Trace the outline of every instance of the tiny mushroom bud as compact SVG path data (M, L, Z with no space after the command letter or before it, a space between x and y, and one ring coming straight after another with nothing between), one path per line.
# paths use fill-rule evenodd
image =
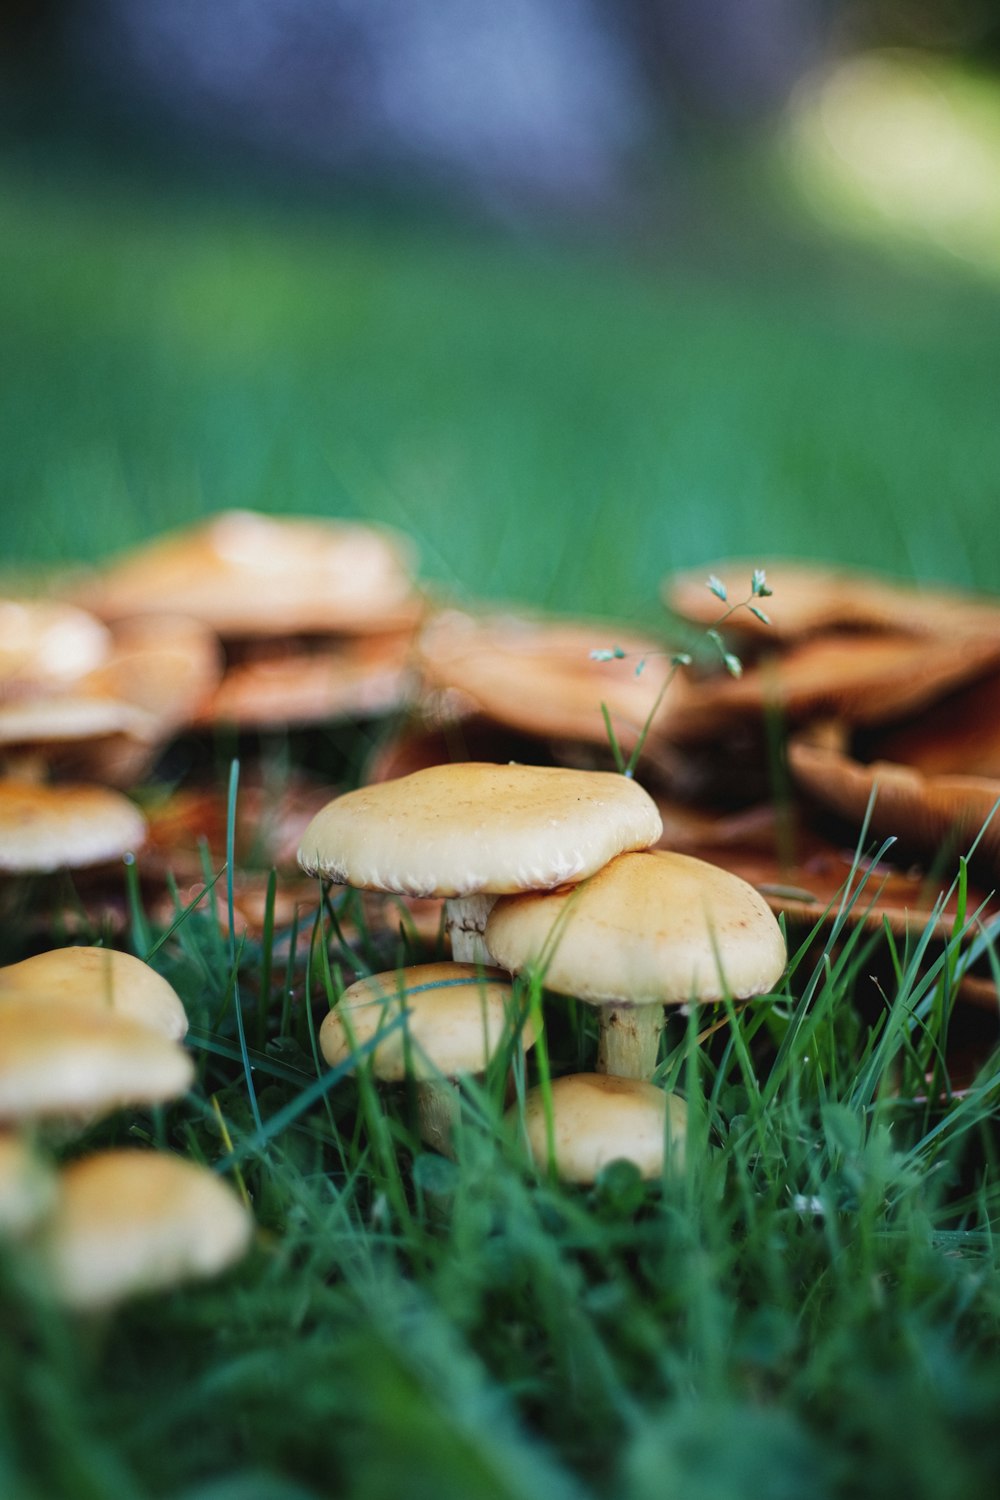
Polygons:
M600 1007L599 1072L650 1079L656 1064L664 1005L746 998L770 989L783 972L787 956L781 930L762 896L737 876L689 856L660 850L623 854L575 890L506 897L497 902L487 923L486 942L497 963L513 972L540 965L546 987Z
M681 1169L684 1158L687 1112L683 1099L642 1081L603 1074L583 1074L562 1076L551 1084L552 1155L556 1173L562 1181L584 1185L593 1183L602 1169L614 1160L624 1159L633 1163L644 1178L657 1178L666 1169ZM546 1097L541 1087L528 1093L524 1108L524 1126L530 1154L537 1166L544 1168L550 1155ZM516 1107L507 1113L510 1122L517 1121Z
M184 1280L214 1276L244 1254L250 1245L253 1218L228 1186L212 1171L179 1157L150 1151L112 1149L73 1161L60 1175L58 1201L41 1250L58 1299L77 1311L104 1311L130 1296L168 1288Z
M444 962L377 974L351 984L322 1024L319 1037L322 1053L332 1067L344 1062L359 1048L372 1043L371 1064L376 1079L399 1084L408 1076L414 1081L421 1139L448 1155L459 1102L453 1078L483 1074L493 1055L516 1033L517 1019L512 1007L512 987L508 976L495 969ZM529 1048L535 1039L529 1022L520 1026L522 1044Z
M480 939L487 915L497 894L551 888L584 879L624 850L649 847L661 835L662 823L654 802L635 782L613 773L577 771L565 768L471 762L433 766L392 781L364 787L333 800L313 819L302 839L298 861L307 872L356 887L416 896L444 896L454 958L461 961L491 961Z

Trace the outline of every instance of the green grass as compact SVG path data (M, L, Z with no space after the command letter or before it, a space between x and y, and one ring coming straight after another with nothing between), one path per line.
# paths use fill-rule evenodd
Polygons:
M241 202L121 190L85 178L76 193L9 174L1 180L0 306L10 378L0 395L0 491L6 497L10 559L55 563L94 556L222 506L369 515L406 527L422 544L427 574L463 597L510 597L557 607L650 616L663 572L726 552L816 556L989 589L995 580L995 548L988 544L1000 445L994 406L1000 302L994 288L961 283L915 264L897 268L811 251L744 225L737 211L714 232L732 245L728 276L653 241L639 258L537 245L503 246L473 235L305 210L280 218ZM752 272L741 276L740 234Z
M212 1103L217 1100L261 1225L253 1256L220 1282L135 1303L99 1327L53 1311L29 1262L0 1252L0 1495L13 1500L238 1500L625 1496L637 1500L990 1495L1000 1466L995 1081L990 1066L967 1100L944 1106L909 1103L947 1036L958 938L946 954L915 941L894 952L868 938L801 948L778 997L721 1021L704 1049L681 1018L664 1075L687 1095L691 1125L685 1174L645 1186L616 1166L591 1191L563 1189L532 1172L504 1130L492 1088L471 1096L455 1165L418 1150L404 1099L379 1100L361 1073L325 1082L315 1054L315 1026L347 971L401 957L396 934L366 933L357 952L334 939L329 973L303 928L288 960L283 935L233 954L204 914L193 909L154 954L189 1006L200 1079L189 1099L159 1114L117 1116L82 1142L151 1141L232 1166ZM423 545L427 574L463 598L513 597L561 608L653 618L660 574L726 552L805 554L990 589L995 579L997 293L992 289L777 244L775 273L759 237L746 250L757 270L744 280L648 245L634 260L306 211L282 220L242 203L124 193L101 182L32 184L9 173L0 186L0 305L8 353L0 460L11 566L91 557L223 505L369 515L407 527ZM595 1050L591 1017L553 1001L547 1041L554 1071L585 1064ZM137 905L131 940L142 951L160 939ZM12 925L3 937L10 957L24 944Z

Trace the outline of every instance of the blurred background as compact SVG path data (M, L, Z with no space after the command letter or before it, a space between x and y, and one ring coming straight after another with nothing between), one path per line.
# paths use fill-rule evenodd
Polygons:
M727 555L824 557L919 579L995 589L1000 468L1000 17L990 0L506 0L15 0L0 11L0 294L5 374L0 391L0 494L4 495L6 572L98 557L222 507L379 518L410 531L422 549L425 574L455 598L514 598L555 608L654 619L662 574Z

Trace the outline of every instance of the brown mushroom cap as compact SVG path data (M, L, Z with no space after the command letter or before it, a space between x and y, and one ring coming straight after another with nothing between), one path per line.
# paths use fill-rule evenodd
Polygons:
M201 722L234 724L244 727L266 727L288 724L308 724L354 716L382 714L401 707L409 695L410 674L407 669L412 633L385 633L374 637L348 638L319 650L282 650L230 665L219 685L203 705Z
M57 1019L47 1006L44 1011L32 1001L11 998L0 1003L0 1122L99 1115L129 1104L157 1103L182 1095L192 1083L194 1067L184 1049L143 1023L84 1007L59 1013Z
M154 721L161 736L192 721L202 702L217 685L222 673L222 647L215 632L196 618L165 614L144 614L121 620L114 627L112 648L107 660L84 679L88 691L117 699L144 711Z
M874 834L898 837L909 846L933 852L948 844L961 854L978 838L978 858L1000 865L1000 779L959 775L925 775L911 767L880 761L864 764L843 751L804 736L794 737L788 745L788 764L797 783L818 801L860 826L874 792L869 824Z
M89 1311L109 1307L130 1296L167 1288L187 1279L213 1276L246 1253L254 1230L251 1215L227 1185L212 1171L176 1156L136 1150L117 1150L93 1154L73 1162L60 1175L58 1203L44 1244L44 1257L57 1297L72 1308Z
M246 510L220 513L205 524L154 541L109 566L82 592L83 601L106 620L153 610L192 616L214 627L224 637L292 634L298 632L395 628L418 613L412 578L412 546L407 539L384 528L315 518L272 518Z
M679 1170L683 1166L687 1111L683 1100L647 1082L604 1074L582 1074L559 1077L551 1085L555 1167L560 1180L584 1185L593 1183L602 1169L616 1159L632 1161L644 1178L660 1177L666 1163ZM529 1091L524 1104L524 1126L533 1162L544 1169L548 1158L545 1097L540 1087ZM516 1107L509 1112L508 1120L517 1121Z
M697 683L677 706L666 729L677 742L694 741L720 733L730 725L775 709L791 720L799 721L830 714L852 724L876 724L907 713L993 666L1000 655L1000 633L961 640L953 636L927 639L901 633L814 636L779 655L765 655L738 678L722 675Z
M759 602L770 623L764 623L742 608L725 623L724 629L748 637L784 644L840 628L872 630L901 630L924 637L960 623L963 630L1000 632L1000 609L995 601L942 590L930 590L867 572L787 559L771 559L764 568L773 596ZM741 603L749 594L753 572L762 565L759 559L725 559L667 576L662 585L662 596L669 609L690 621L710 627L728 607L706 586L709 576L717 577L726 588L729 604Z
M337 1006L326 1016L320 1031L320 1045L327 1063L335 1067L405 1011L405 1025L395 1027L374 1048L370 1057L376 1078L399 1083L409 1074L418 1080L482 1072L503 1040L511 1034L511 981L505 972L463 964L435 963L366 977L347 988ZM534 1034L527 1024L522 1031L525 1047L533 1044Z
M332 801L313 820L302 839L298 861L310 873L357 887L416 895L462 896L547 888L583 878L625 849L647 847L659 837L662 824L654 802L635 782L614 773L575 771L561 768L471 762L431 767L400 779L358 789Z
M142 846L146 835L146 821L136 805L120 794L102 787L85 785L40 785L30 781L0 780L0 871L15 873L47 873L63 868L77 868L104 863Z
M428 688L450 701L452 710L477 711L503 725L531 735L607 745L608 737L601 706L607 705L620 745L630 751L655 706L665 670L663 644L606 621L589 623L531 619L507 614L480 618L449 611L436 617L420 634L417 657ZM675 697L684 691L683 679L674 682L656 720L667 719ZM627 654L622 659L595 661L591 652L618 646ZM654 658L648 669L636 674L641 661Z
M858 857L846 841L834 842L813 830L797 827L791 836L779 832L773 809L756 809L756 821L748 819L741 832L735 820L720 823L715 835L708 830L684 845L686 852L722 867L757 888L773 912L798 928L831 927L843 907L846 924L882 932L885 926L898 935L919 934L932 922L934 937L945 939L953 933L957 910L957 892L942 903L944 882L914 868L902 869L884 859L874 866ZM986 892L970 881L967 888L968 915L981 910L983 922L997 915L998 908ZM843 905L849 880L852 898Z
M1000 779L1000 674L994 672L935 702L908 719L874 732L868 738L865 759L894 762L914 767L927 775L958 774Z
M187 1030L187 1015L174 988L148 965L132 955L112 949L89 946L77 946L48 951L0 969L0 1006L12 1000L65 1010L85 1007L127 1018L150 1027L173 1041L181 1041ZM55 1016L39 1015L39 1026L51 1027L59 1025Z
M594 1004L670 1004L746 997L770 990L785 969L786 949L778 924L761 895L739 877L689 856L659 850L621 855L575 890L502 897L493 909L486 926L486 946L497 963L514 972L543 962L546 987Z

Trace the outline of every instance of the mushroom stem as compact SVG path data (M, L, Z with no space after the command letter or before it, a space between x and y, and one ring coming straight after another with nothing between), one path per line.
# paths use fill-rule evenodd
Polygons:
M419 1081L415 1087L415 1097L418 1131L421 1140L431 1148L448 1157L454 1157L452 1134L460 1109L459 1089L456 1083L444 1078Z
M453 961L463 963L493 963L483 938L486 922L496 900L496 895L482 893L463 897L452 897L445 901L445 927L451 942Z
M596 1071L601 1074L646 1081L652 1078L657 1063L660 1035L663 1025L663 1008L661 1003L640 1005L606 1005L601 1007Z

